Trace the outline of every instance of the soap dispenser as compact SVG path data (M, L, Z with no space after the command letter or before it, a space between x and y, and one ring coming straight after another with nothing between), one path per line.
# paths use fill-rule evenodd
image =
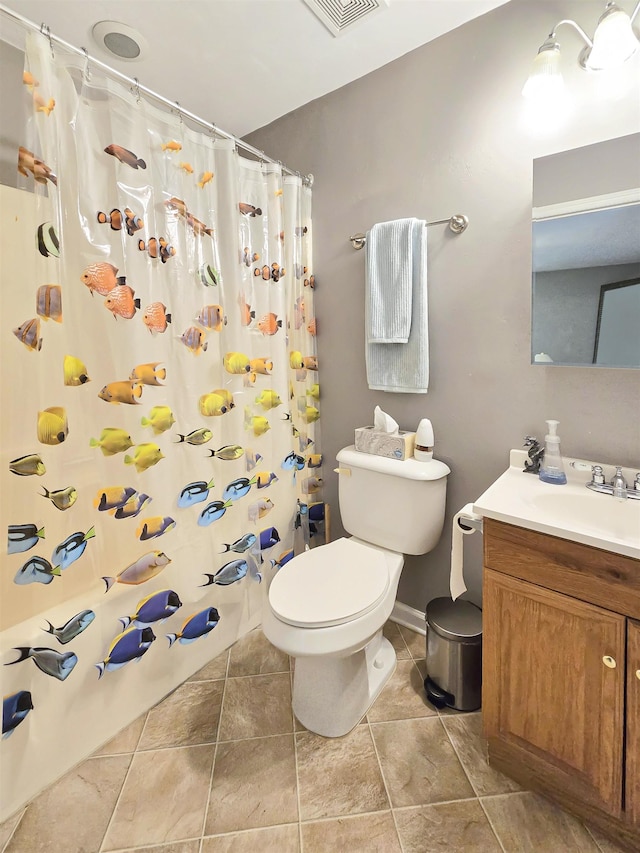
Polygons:
M566 484L567 480L560 451L560 438L557 434L558 420L547 420L548 433L545 437L545 445L544 456L540 467L539 476L540 480L547 483L560 485Z

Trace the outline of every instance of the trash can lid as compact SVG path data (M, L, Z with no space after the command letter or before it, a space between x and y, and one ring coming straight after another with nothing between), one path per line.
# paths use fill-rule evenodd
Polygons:
M462 642L472 640L482 636L482 610L471 602L464 600L454 601L447 597L435 598L427 604L426 613L427 626L432 628L441 637Z

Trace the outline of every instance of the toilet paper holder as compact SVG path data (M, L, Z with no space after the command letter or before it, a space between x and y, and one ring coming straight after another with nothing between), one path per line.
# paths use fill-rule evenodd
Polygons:
M458 519L458 524L461 529L466 530L475 530L483 533L483 518L474 518L467 516L463 516Z

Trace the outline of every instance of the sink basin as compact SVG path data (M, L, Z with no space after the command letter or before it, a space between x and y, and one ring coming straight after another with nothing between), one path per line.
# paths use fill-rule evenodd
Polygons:
M571 463L578 461L564 458L568 484L560 486L543 483L537 476L523 472L526 451L512 450L510 456L510 467L474 502L474 511L480 515L624 555L640 559L640 500L621 500L586 489L591 463L580 463L578 471ZM635 475L631 470L624 470L627 481L632 481Z

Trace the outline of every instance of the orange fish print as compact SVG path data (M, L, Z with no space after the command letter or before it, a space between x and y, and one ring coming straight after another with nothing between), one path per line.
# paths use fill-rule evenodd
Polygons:
M305 226L302 227L296 227L295 230L295 235L299 237L306 235L309 229Z
M222 326L227 324L227 318L221 305L208 305L203 307L195 319L199 324L208 329L219 332L222 328Z
M169 323L171 323L171 314L166 312L166 306L160 302L154 302L145 309L143 316L144 323L152 334L163 333L165 332Z
M213 235L213 229L207 226L189 212L184 201L175 197L164 202L168 209L177 211L178 215L185 219L186 223L193 229L195 236L200 236L204 234L211 236Z
M302 365L303 369L318 371L318 363L317 356L309 356L307 357L303 357L302 361Z
M273 368L273 361L266 358L256 358L250 360L249 365L250 372L252 372L264 375L270 375Z
M304 300L302 297L298 297L295 302L294 307L294 326L295 330L299 330L305 321L305 311Z
M97 221L101 224L110 224L111 229L115 231L120 231L122 227L122 212L118 209L113 209L109 214L99 211L97 213Z
M142 395L143 388L140 382L130 381L117 381L106 384L98 394L99 398L109 403L118 404L122 403L132 405L138 405L138 401Z
M255 311L251 311L251 306L245 301L242 295L238 297L238 303L240 307L240 321L242 326L249 326L253 319L255 319Z
M111 229L115 231L121 230L123 226L123 222L129 236L133 236L136 232L144 227L144 222L142 218L133 213L129 208L124 208L124 221L123 214L119 209L114 209L108 214L98 211L97 216L97 221L101 224L110 224Z
M283 196L283 190L284 189L280 188L276 190L275 189L274 195L277 197L279 197Z
M121 162L128 165L134 169L146 169L146 162L142 159L138 158L137 155L121 146L115 144L111 144L104 149L105 154L106 153L113 156Z
M125 319L131 319L135 314L137 308L140 308L140 299L134 299L135 292L128 285L119 285L109 292L103 304L113 313L115 317L119 316Z
M257 216L262 215L262 210L250 204L244 203L239 203L238 207L241 214L244 215L255 218Z
M214 173L210 171L205 171L201 176L200 180L198 182L198 186L203 190L204 186L210 182L214 176Z
M62 306L61 287L58 285L43 285L38 288L36 296L36 311L39 316L46 320L51 319L58 323L62 322Z
M34 88L39 86L39 81L28 71L23 71L23 84L27 87L29 91L33 91Z
M42 339L40 336L40 322L38 318L34 318L24 322L21 326L13 330L14 335L31 351L40 351L42 347Z
M183 333L180 339L188 349L196 355L199 355L202 351L206 351L208 347L208 343L204 332L194 326L191 326Z
M304 279L304 286L306 287L310 287L311 289L315 289L315 277L313 274L308 277Z
M37 112L43 112L48 117L55 107L55 100L51 98L47 100L34 90L33 97L34 106Z
M126 278L123 276L117 277L118 268L107 262L98 262L88 266L84 271L80 278L83 283L87 286L93 296L94 290L101 295L106 296L117 286L126 284Z
M282 326L282 320L278 319L276 313L270 312L262 317L257 324L258 329L264 334L271 336L277 333L277 332Z
M315 318L313 318L307 325L307 330L311 336L316 336L317 332L317 322Z
M254 276L259 277L266 281L272 280L277 283L281 277L285 276L285 269L279 266L279 264L274 262L270 267L266 264L261 268L254 268Z
M245 247L241 255L241 263L244 263L249 268L253 262L257 262L260 258L260 255L257 253L251 253L249 247Z
M140 364L135 367L130 374L129 380L144 384L163 387L163 383L159 380L165 380L167 375L166 368L160 367L161 362Z
M188 174L193 174L194 170L191 164L187 162L180 162L179 166L183 170Z
M46 184L47 180L57 186L57 177L52 172L50 168L41 160L35 157L33 153L20 145L18 160L18 172L23 175L28 177L30 171L33 175L35 181L42 184Z
M179 152L182 148L182 144L174 140L169 141L169 142L161 144L161 151Z
M146 244L144 240L139 240L138 247L140 251L147 251L150 258L155 259L160 258L163 264L167 262L167 260L176 255L176 251L174 247L169 245L163 237L158 238L150 237Z

